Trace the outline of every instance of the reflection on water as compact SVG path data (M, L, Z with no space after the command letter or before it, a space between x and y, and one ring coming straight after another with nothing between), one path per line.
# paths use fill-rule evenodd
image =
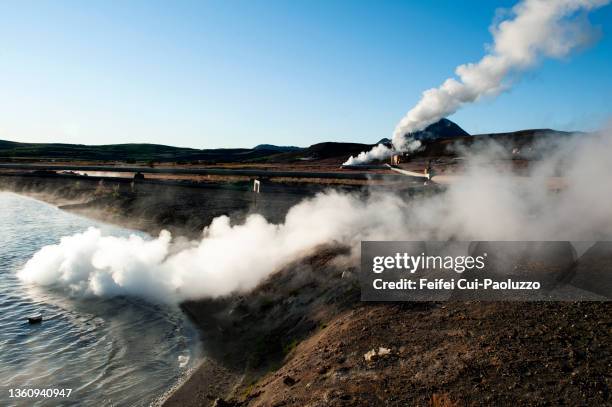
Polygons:
M16 271L42 246L58 242L61 236L74 234L95 225L108 234L125 235L133 232L101 224L63 212L49 205L13 194L0 192L0 405L148 405L169 389L194 362L197 351L196 332L177 308L152 304L133 298L76 298L63 291L23 285L15 275ZM70 399L57 400L9 398L9 388L72 388ZM25 317L42 311L44 319L40 324L29 324Z

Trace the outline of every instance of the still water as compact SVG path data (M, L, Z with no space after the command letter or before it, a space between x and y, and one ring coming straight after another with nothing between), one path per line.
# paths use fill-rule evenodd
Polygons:
M57 243L62 236L84 231L91 226L96 226L108 235L125 236L135 232L103 224L67 213L45 203L10 193L0 192L0 405L53 406L57 405L146 406L156 402L195 362L199 350L196 330L178 309L133 298L80 298L58 289L29 286L21 282L15 273L44 245ZM9 397L18 393L19 389L71 389L70 398L42 398L22 399ZM39 324L28 324L26 316L43 312L44 320Z

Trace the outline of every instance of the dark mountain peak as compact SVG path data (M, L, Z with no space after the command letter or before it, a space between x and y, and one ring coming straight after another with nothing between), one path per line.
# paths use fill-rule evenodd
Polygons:
M429 125L423 130L408 134L407 136L421 141L430 141L442 139L464 137L470 135L468 133L455 123L445 118L441 118L438 122Z

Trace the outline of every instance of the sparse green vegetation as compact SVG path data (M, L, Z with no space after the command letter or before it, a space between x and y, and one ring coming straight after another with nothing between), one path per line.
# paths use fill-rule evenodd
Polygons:
M299 343L299 341L298 340L294 338L288 343L284 346L283 347L283 355L285 355L289 354L292 350L296 348Z

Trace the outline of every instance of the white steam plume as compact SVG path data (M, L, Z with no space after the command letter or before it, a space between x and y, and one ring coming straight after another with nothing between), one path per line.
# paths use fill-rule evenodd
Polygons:
M489 53L476 63L470 63L458 66L455 71L459 79L449 78L440 87L426 90L417 104L401 120L394 131L393 142L396 149L403 149L405 135L422 129L446 116L453 114L464 104L474 102L485 96L497 95L508 88L510 84L505 80L511 75L528 69L537 64L541 57L561 58L566 56L573 50L588 43L594 38L594 31L582 13L608 4L610 0L525 0L512 7L513 17L491 27L493 42Z
M96 229L63 238L59 244L44 247L20 270L19 277L27 282L45 285L61 285L76 293L103 295L130 294L171 302L207 297L214 297L251 289L273 272L324 244L348 245L357 255L361 240L611 240L612 234L612 162L612 132L595 136L578 136L564 141L532 170L528 177L520 177L491 163L500 157L499 148L492 147L467 160L465 174L440 194L404 199L391 193L373 193L369 199L332 191L301 202L290 210L282 224L271 224L259 215L251 215L244 224L232 226L226 216L216 218L205 231L202 239L181 250L172 247L170 233L162 232L158 238L148 241L138 237L123 238L104 236ZM563 176L566 187L559 192L551 192L547 186L551 176Z
M374 160L383 160L388 158L396 152L396 150L383 144L378 144L369 151L360 153L356 156L350 156L349 159L342 165L360 165L365 164ZM422 143L418 140L411 139L404 144L403 152L413 152L417 150L421 147Z
M320 245L333 242L354 246L361 240L389 238L386 223L393 218L400 222L405 205L399 198L389 195L375 201L365 202L345 194L329 192L298 204L289 210L283 225L270 224L260 215L250 215L244 224L231 226L228 216L218 217L206 228L202 239L186 249L170 255L170 234L165 230L155 239L149 241L137 236L126 238L103 236L97 228L90 228L85 232L62 238L59 244L44 247L32 257L19 273L19 277L26 282L48 285L58 283L75 292L99 295L133 294L165 300L178 301L190 298L212 297L250 289L279 267Z
M393 153L394 149L390 148L383 144L378 144L370 150L366 152L365 151L360 153L356 156L350 156L348 160L342 164L344 165L358 165L370 162L374 160L383 160L390 157Z
M536 65L542 57L563 58L575 49L587 44L595 38L596 31L585 18L585 13L608 4L610 0L525 0L512 7L511 17L491 27L493 43L489 48L489 53L478 62L460 65L454 70L458 78L447 78L441 86L424 91L420 100L400 121L395 129L392 140L394 149L400 151L411 152L411 144L414 140L406 136L442 119L454 113L465 104L474 102L486 96L495 96L511 86L509 78ZM379 156L370 152L363 152L351 162L362 164ZM387 148L387 156L391 155L392 150Z

